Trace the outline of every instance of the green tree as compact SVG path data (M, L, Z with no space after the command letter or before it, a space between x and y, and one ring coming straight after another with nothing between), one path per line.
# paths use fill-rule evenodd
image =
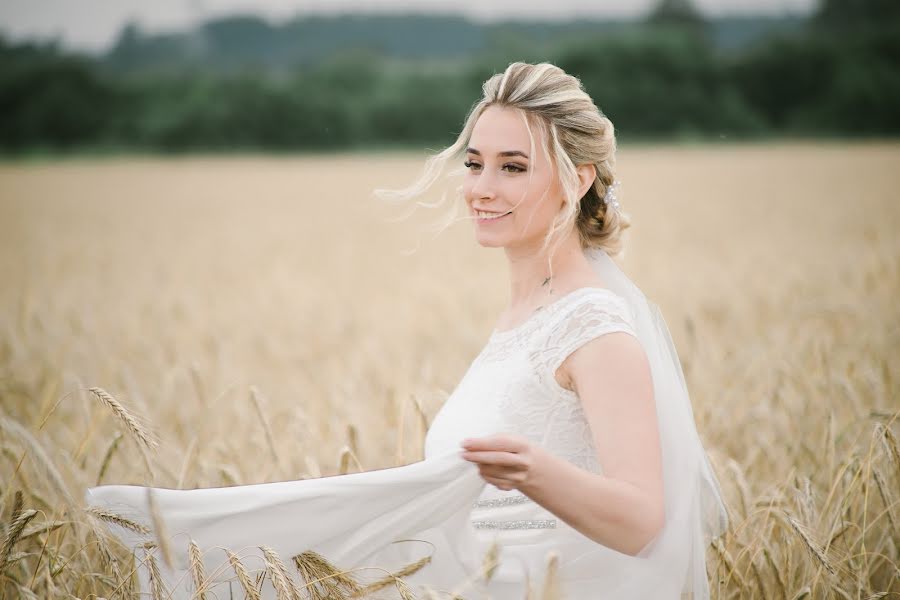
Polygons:
M820 6L811 19L811 24L816 28L828 30L838 33L856 29L880 29L884 27L895 27L900 21L900 3L896 0L821 0Z

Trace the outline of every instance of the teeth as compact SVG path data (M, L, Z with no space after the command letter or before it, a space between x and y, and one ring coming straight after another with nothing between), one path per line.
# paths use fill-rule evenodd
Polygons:
M509 213L494 213L482 211L475 211L479 218L494 219L504 216Z

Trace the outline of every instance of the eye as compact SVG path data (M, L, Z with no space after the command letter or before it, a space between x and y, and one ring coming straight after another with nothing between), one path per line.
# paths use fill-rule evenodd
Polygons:
M513 170L510 172L515 172L517 173L526 171L527 170L523 167L517 164L512 163L508 163L503 166L504 169L510 168Z
M479 167L481 166L477 163L470 161L472 160L468 160L464 162L464 166L467 168L471 169L474 167Z

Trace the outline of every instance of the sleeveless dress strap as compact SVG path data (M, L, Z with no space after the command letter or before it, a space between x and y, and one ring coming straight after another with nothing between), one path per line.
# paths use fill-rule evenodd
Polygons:
M614 332L624 332L637 337L631 312L625 300L611 292L599 289L594 293L585 294L553 315L538 353L538 362L547 377L554 378L557 370L569 355L586 343L603 335Z

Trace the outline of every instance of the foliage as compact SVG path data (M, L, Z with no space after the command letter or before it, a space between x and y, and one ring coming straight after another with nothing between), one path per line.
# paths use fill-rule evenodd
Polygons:
M63 150L98 147L161 151L255 149L315 150L392 145L441 145L454 139L485 78L516 60L552 62L579 77L602 111L612 119L622 139L699 137L745 139L761 136L890 136L900 134L900 28L890 16L895 4L869 0L870 7L847 16L859 2L829 0L802 31L775 33L737 50L720 48L709 28L684 2L663 2L645 22L610 29L584 24L567 28L511 23L492 25L489 44L462 19L446 17L396 17L372 21L367 30L361 17L346 17L343 33L321 37L340 28L335 18L291 22L271 41L266 36L273 27L256 17L233 17L208 23L190 36L145 36L134 24L126 27L111 54L100 59L64 53L54 46L0 42L0 102L5 118L0 126L0 151L14 153L41 148ZM417 22L422 28L417 37L409 33ZM396 34L390 44L384 41L385 32ZM452 50L451 39L459 39L462 47ZM438 36L441 22L451 29Z

